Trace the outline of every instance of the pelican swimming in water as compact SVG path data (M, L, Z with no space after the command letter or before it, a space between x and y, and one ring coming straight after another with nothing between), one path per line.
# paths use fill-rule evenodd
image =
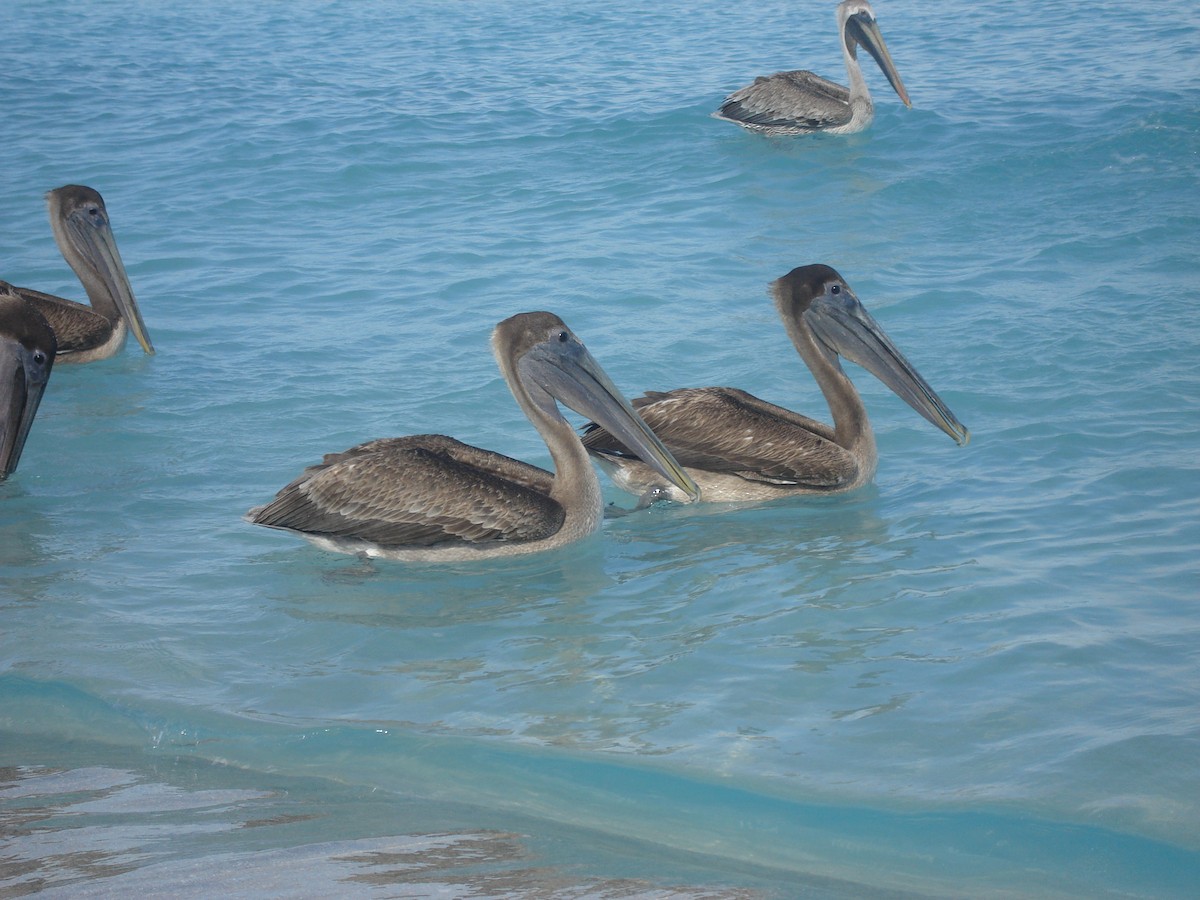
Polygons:
M833 416L833 427L761 400L739 389L716 387L649 393L632 404L701 488L703 499L710 501L756 501L800 494L843 492L859 487L873 478L877 461L876 444L863 402L838 360L842 356L867 369L929 421L964 446L970 434L888 338L837 271L825 265L809 265L795 269L770 285L775 304L794 346L819 384ZM642 495L657 489L673 497L675 493L640 460L638 452L596 423L588 424L582 441L621 488Z
M913 105L896 70L869 3L864 0L844 0L837 8L837 19L844 60L850 84L849 89L806 70L787 71L756 78L753 83L729 95L714 116L767 135L793 135L821 131L842 134L858 132L869 126L874 116L873 103L857 58L857 47L861 45L872 55L906 107Z
M56 348L56 339L53 331L42 315L22 298L13 287L5 282L0 282L0 482L15 471L52 369Z
M92 188L80 185L67 185L47 192L46 197L51 224L60 252L79 278L90 300L91 306L26 288L17 288L18 292L42 314L54 329L58 344L58 362L91 362L113 356L122 348L129 330L148 355L154 352L125 271L102 197Z
M246 514L252 523L295 531L325 549L399 560L447 561L529 553L558 547L588 536L599 528L605 512L598 478L581 441L557 408L556 400L605 424L684 497L696 500L698 489L624 398L576 336L556 316L546 311L515 315L495 326L491 346L503 375L519 405L545 441L554 463L555 473L438 434L371 441L325 457L323 463L308 468L269 503Z

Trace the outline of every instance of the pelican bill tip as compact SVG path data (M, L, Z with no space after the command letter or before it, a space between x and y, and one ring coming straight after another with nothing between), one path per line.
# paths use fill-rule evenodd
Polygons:
M667 449L664 460L665 470L662 474L667 474L678 490L686 496L686 502L691 503L699 502L701 498L701 489L684 467L677 462Z
M681 502L692 503L701 501L701 490L699 486L685 469L676 462L672 456L668 456L668 458L663 460L664 466L659 470L661 474L666 475L678 493L674 496L682 495Z

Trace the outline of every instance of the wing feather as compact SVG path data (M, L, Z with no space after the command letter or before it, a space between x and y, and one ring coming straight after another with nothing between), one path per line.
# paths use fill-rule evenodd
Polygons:
M112 324L89 305L26 288L16 288L17 293L36 308L46 319L55 333L58 344L57 357L63 357L94 348L107 340L112 332Z
M554 475L537 467L439 435L420 435L411 437L376 440L325 457L322 463L309 468L277 494L273 501L248 513L253 523L303 532L358 539L384 546L397 547L499 541L525 542L549 537L561 528L566 512L549 495Z
M834 442L833 430L828 425L766 402L735 388L678 389L667 393L650 392L632 402L639 414L685 468L737 476L750 481L835 489L848 481L857 473L857 466L850 454ZM633 453L599 425L588 424L582 441L589 451L599 455L633 457Z
M847 124L852 118L848 88L806 70L793 70L756 78L753 83L729 95L717 112L717 116L757 129L785 133L800 133L827 129Z

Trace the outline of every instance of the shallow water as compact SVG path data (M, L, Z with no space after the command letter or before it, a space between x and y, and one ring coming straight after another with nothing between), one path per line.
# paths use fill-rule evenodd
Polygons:
M101 190L157 353L55 370L20 468L0 492L0 798L0 892L437 896L853 897L902 895L1192 896L1200 874L1200 665L1197 656L1200 351L1200 69L1194 59L1200 16L1187 4L1038 7L986 2L950 21L906 0L879 0L879 22L915 105L906 111L871 69L877 121L862 135L767 141L707 117L723 95L758 74L801 65L841 78L831 4L534 6L504 2L381 4L79 3L55 9L19 0L5 14L10 53L0 98L9 127L0 148L0 278L78 299L83 293L54 247L40 194L71 181ZM610 521L594 540L533 559L441 567L358 563L240 519L320 455L373 437L434 431L546 465L549 457L498 377L486 340L495 321L527 308L558 311L626 392L727 383L824 419L823 400L787 341L764 290L770 280L809 261L833 264L974 436L959 449L863 371L854 369L880 444L876 483L850 496L739 507L669 507Z

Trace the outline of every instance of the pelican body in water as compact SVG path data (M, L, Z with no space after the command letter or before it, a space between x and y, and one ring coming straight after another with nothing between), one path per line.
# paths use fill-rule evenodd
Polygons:
M101 195L92 188L80 185L67 185L47 192L46 197L51 225L60 251L83 285L91 306L26 288L17 288L18 292L45 317L55 331L59 362L88 362L111 357L122 349L127 332L131 331L147 355L154 352L125 270Z
M499 367L518 404L544 439L554 463L554 473L491 451L479 449L442 435L424 435L371 441L326 457L276 494L274 501L247 513L251 523L295 531L325 549L384 558L417 561L448 561L521 554L559 547L594 533L605 516L599 480L581 441L556 405L556 400L603 423L684 496L696 500L699 491L576 337L555 314L534 311L511 317L494 328L492 345Z
M6 282L0 282L0 482L16 469L53 366L57 344L54 332L43 316Z
M794 346L815 377L833 414L833 427L732 388L716 387L649 393L632 404L701 488L703 499L711 501L758 501L792 495L841 492L860 487L873 477L877 462L876 443L862 400L839 362L841 356L867 369L935 426L964 446L970 434L889 339L837 271L823 264L799 267L771 284L775 304ZM637 452L595 422L585 427L583 442L621 488L642 495L655 489L674 496L674 491L643 463Z
M868 0L844 0L837 8L837 19L844 60L850 84L849 89L806 70L786 71L756 78L753 83L729 95L714 116L760 133L777 136L803 134L818 131L840 134L857 132L869 127L874 115L873 103L857 58L857 47L862 46L874 58L906 107L911 107L911 101L890 56Z

